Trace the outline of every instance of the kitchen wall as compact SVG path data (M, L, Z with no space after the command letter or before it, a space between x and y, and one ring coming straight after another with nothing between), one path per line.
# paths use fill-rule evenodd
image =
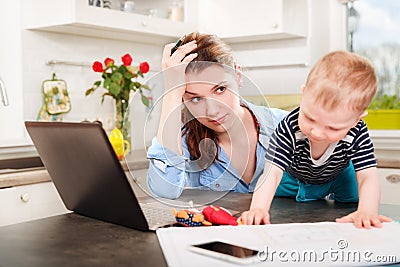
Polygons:
M244 67L244 71L253 82L259 86L261 91L265 94L300 94L300 88L303 84L309 71L312 66L321 56L330 51L340 49L346 49L346 22L344 6L336 0L308 0L309 8L308 34L307 38L295 39L273 40L261 42L241 43L232 45L238 60ZM247 68L248 65L257 65L253 68ZM307 66L295 66L304 64ZM252 95L254 91L247 94Z
M121 56L128 52L132 55L134 60L133 64L137 64L142 61L149 61L152 71L145 75L147 79L153 76L156 71L160 70L160 65L162 49L162 45L155 45L95 38L91 38L79 36L45 32L31 31L23 31L23 43L28 44L23 46L23 83L24 116L26 120L35 120L43 102L41 90L41 85L44 80L51 79L52 72L56 72L58 78L66 81L72 104L71 112L63 115L63 121L101 120L107 130L111 130L113 126L114 112L113 100L108 96L101 105L101 96L104 91L100 87L93 95L85 96L85 91L92 86L93 82L101 78L100 74L93 71L90 66L95 59L103 62L105 57L114 58L117 65L121 63ZM137 124L142 125L141 117L145 117L147 113L139 98L134 96L133 115ZM89 66L51 65L45 64L50 60L79 62ZM144 144L136 143L133 148L141 148ZM133 126L133 133L137 134L137 129ZM143 128L141 125L136 128Z
M159 77L155 74L160 70L161 56L163 45L145 44L138 42L117 41L113 40L55 33L24 30L22 36L22 45L24 120L35 120L42 104L41 84L43 80L50 79L52 72L56 72L58 78L66 80L72 103L72 109L70 113L64 115L64 121L102 120L107 130L111 130L114 116L113 99L108 99L101 105L101 91L85 98L85 92L100 75L93 72L89 66L46 65L49 60L63 60L81 62L89 65L96 60L102 61L105 57L114 58L118 64L122 55L128 52L132 54L136 63L144 60L149 61L152 71L146 78L156 75L150 83L154 88L153 95L156 99L161 93L156 81ZM309 37L301 39L294 39L232 44L233 49L239 64L243 65L245 74L260 88L262 94L298 94L310 67L322 54L334 49L343 49L345 45L343 29L344 18L343 7L337 0L310 0ZM156 131L158 118L156 113L147 119L147 110L140 102L139 98L134 97L133 117L134 125L132 131L135 136L132 148L139 149L149 144ZM278 67L274 66L276 60L289 63L298 59L302 60L307 66ZM259 61L260 55L264 55L266 62L255 68L248 68L252 61ZM244 95L252 95L261 93L254 91L241 93ZM142 131L147 120L146 128L146 132Z

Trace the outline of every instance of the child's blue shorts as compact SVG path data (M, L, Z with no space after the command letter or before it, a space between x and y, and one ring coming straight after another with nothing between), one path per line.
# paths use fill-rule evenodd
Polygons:
M286 172L283 173L282 179L276 191L275 196L295 198L299 202L303 202L327 198L340 202L358 202L358 186L356 178L356 175L353 164L350 162L349 166L345 169L332 181L325 184L317 185L303 183L293 177Z

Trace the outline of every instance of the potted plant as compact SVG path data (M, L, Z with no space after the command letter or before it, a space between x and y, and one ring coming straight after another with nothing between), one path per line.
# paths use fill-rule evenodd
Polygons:
M149 100L143 92L143 89L150 90L148 86L139 82L138 77L144 77L144 74L148 72L150 68L148 62L142 62L137 66L131 65L133 60L131 55L128 53L121 57L122 64L118 66L113 59L108 57L104 60L104 64L99 61L95 61L92 66L93 71L100 73L103 80L99 80L94 82L93 86L86 91L86 96L90 95L100 87L106 90L105 91L102 96L102 104L106 96L110 96L115 100L116 116L116 128L120 129L123 134L124 139L131 143L129 114L129 106L130 94L137 91L140 93L142 102L145 106L149 106Z
M400 129L400 98L395 95L388 95L384 94L383 96L375 98L371 103L368 108L368 115L363 119L366 123L369 129Z

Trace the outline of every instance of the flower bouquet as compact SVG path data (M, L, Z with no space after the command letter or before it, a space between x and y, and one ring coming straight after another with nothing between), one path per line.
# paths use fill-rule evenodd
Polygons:
M100 80L94 82L92 87L86 91L86 96L90 95L100 87L106 90L102 96L102 104L106 96L109 96L115 99L116 113L116 128L120 129L123 134L125 140L128 140L129 144L131 139L130 134L130 128L129 117L128 119L130 93L133 92L139 91L142 103L148 107L149 105L149 100L143 92L143 89L150 90L148 86L139 82L136 78L140 77L144 78L144 74L148 72L150 68L148 62L142 62L137 66L131 65L133 60L131 55L128 53L121 57L122 64L118 66L113 59L108 57L104 60L104 64L99 61L95 61L92 66L93 71L101 73L102 81Z

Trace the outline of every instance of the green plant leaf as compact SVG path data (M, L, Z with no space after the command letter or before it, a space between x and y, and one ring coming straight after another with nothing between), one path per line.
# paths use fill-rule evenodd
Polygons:
M109 87L111 83L111 79L107 78L104 80L103 87L105 88L109 88Z
M93 93L95 90L95 88L90 88L86 90L85 95L85 96L89 96L88 95Z
M109 90L112 95L117 96L119 95L117 94L119 94L121 90L121 86L118 84L114 82L111 82L110 87L109 85Z
M127 71L128 73L128 70L125 65L121 65L117 70L119 70L117 71L124 75Z
M400 104L400 98L399 98L395 95L389 95L385 94L381 96L373 99L373 100L368 107L368 109L399 109L400 107L399 102Z
M148 85L144 84L142 84L142 88L146 89L147 90L151 90L151 89Z
M141 100L143 104L147 107L149 107L149 100L146 96L142 95L141 96Z
M132 79L133 75L131 74L133 73L127 72L124 73L124 78L128 79L128 80Z
M94 82L94 86L99 87L101 83L100 79L99 81Z
M111 80L116 83L120 83L123 77L123 75L122 74L118 72L114 72L111 76Z

